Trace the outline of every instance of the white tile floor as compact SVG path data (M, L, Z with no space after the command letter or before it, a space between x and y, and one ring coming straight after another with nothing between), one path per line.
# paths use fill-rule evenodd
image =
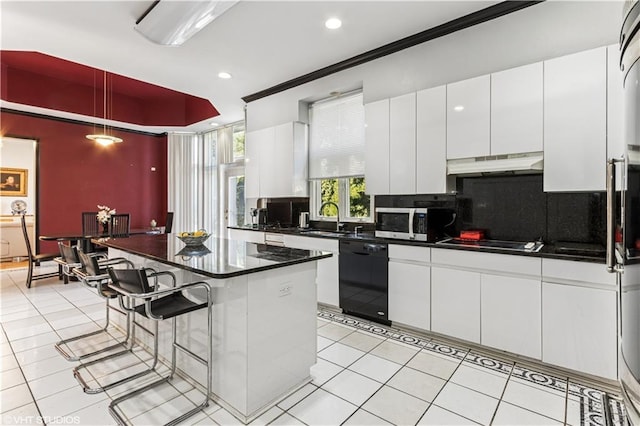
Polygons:
M422 336L414 335L329 311L318 312L318 363L311 369L314 380L251 423L257 425L387 425L470 425L602 425L601 391L583 386L569 378L555 377L532 371L514 362L493 359L467 349L446 345ZM26 270L0 271L0 424L66 424L97 425L115 424L106 410L110 400L134 385L123 385L104 393L90 395L83 393L70 371L76 364L64 360L52 346L57 340L98 328L104 316L104 304L93 291L76 282L66 285L55 279L36 281L31 289L24 287ZM202 393L184 380L177 378L142 398L122 404L123 410L133 425L161 425L178 412L200 404ZM210 425L235 425L240 423L223 408L212 402L205 411L189 419L187 424ZM611 399L611 410L615 423L622 426L624 407L617 399ZM108 369L103 366L92 370L93 377L101 384ZM148 360L149 354L139 351L138 357Z

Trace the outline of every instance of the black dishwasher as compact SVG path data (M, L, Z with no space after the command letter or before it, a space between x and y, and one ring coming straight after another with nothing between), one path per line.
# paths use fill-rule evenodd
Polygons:
M341 240L339 244L339 296L340 306L344 312L389 325L388 314L388 255L387 244L373 243L358 241Z

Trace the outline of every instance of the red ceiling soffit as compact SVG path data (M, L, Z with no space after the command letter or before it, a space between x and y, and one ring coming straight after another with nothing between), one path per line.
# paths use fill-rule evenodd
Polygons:
M37 52L15 51L0 50L0 59L2 82L0 89L0 97L5 101L101 118L105 117L104 110L104 71ZM107 112L106 117L112 120L146 126L187 126L219 115L218 111L208 100L116 74L107 73Z

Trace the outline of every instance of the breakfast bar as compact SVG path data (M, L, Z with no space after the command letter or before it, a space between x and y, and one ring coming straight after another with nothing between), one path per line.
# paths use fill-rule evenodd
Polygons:
M316 264L319 259L330 257L331 253L262 244L212 237L202 246L187 246L172 234L161 234L109 239L97 239L92 242L109 247L109 257L126 257L138 267L152 268L158 271L169 271L176 275L178 284L202 280L211 286L213 299L213 376L211 385L213 401L223 406L243 422L248 423L282 399L310 381L310 367L316 363L316 315L317 309ZM177 324L178 342L197 353L206 355L206 310L200 310L179 318ZM205 367L184 357L178 359L178 368L184 377L203 386L206 379ZM164 336L171 334L160 329L160 356L169 360L171 344ZM151 347L151 338L143 333L137 333L143 344ZM191 296L198 299L205 296L194 292ZM136 318L146 327L145 318ZM125 327L123 318L119 325Z

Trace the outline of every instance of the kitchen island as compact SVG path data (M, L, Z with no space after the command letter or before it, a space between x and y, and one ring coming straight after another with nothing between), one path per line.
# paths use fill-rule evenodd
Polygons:
M316 266L318 259L329 258L332 254L313 250L306 250L211 237L201 248L187 247L172 234L164 234L93 241L109 248L109 257L126 257L138 267L148 267L160 271L170 271L176 275L178 284L196 281L205 281L211 286L213 302L213 360L212 399L227 409L243 422L248 423L292 392L310 381L310 367L316 363L316 315L317 311ZM178 341L203 357L206 352L206 309L178 318ZM203 385L207 375L204 366L186 357L178 357L178 367L186 378ZM170 359L169 321L160 324L160 356ZM143 344L151 347L151 339L143 333L136 333ZM145 318L137 318L146 326L150 325ZM193 297L205 297L194 292ZM171 282L160 281L166 286ZM119 324L124 328L123 318Z

